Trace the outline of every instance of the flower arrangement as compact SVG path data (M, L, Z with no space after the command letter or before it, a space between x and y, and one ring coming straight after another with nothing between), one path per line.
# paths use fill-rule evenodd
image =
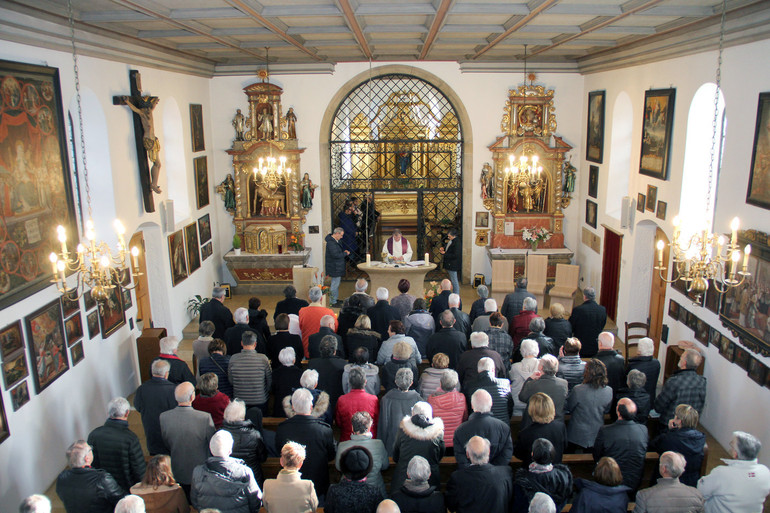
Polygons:
M300 241L299 237L296 234L292 233L289 237L289 243L288 245L291 250L297 252L303 251L304 248Z
M522 234L522 239L527 242L529 242L533 250L537 248L539 241L548 241L553 234L546 229L541 227L537 228L527 228L523 229Z
M312 286L316 286L320 288L322 292L322 294L327 295L330 290L330 286L325 284L325 273L317 271L314 275L312 282Z
M426 302L426 308L429 308L433 298L439 294L439 283L435 281L431 281L428 288L425 289L424 298Z

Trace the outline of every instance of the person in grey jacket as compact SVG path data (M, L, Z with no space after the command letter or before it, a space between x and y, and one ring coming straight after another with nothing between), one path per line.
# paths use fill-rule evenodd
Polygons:
M373 418L368 412L360 411L353 415L351 420L353 432L350 439L338 444L335 461L335 465L338 470L341 470L340 457L348 448L355 446L363 447L369 451L372 457L372 468L367 477L367 483L376 486L385 496L387 495L384 481L381 473L389 468L389 460L388 455L382 440L372 438L371 428L373 423Z
M571 412L572 416L567 429L569 443L587 449L593 446L597 433L604 423L604 415L609 412L613 396L611 388L607 386L606 366L599 359L593 359L586 363L583 383L577 386L569 393L565 407L565 412Z
M660 455L659 468L661 476L656 485L638 492L636 496L634 513L658 512L663 513L699 513L704 511L704 497L696 488L683 484L678 480L685 468L685 459L680 453L668 451Z
M501 311L502 315L505 316L509 324L513 322L513 317L519 314L523 307L523 300L528 297L535 299L535 296L531 293L527 291L528 280L525 278L519 278L516 283L516 289L505 297ZM536 307L534 312L537 312Z
M567 380L569 390L571 391L574 387L582 383L586 364L580 357L579 353L581 349L581 342L575 337L566 338L564 345L559 349L559 369L556 376Z
M377 431L379 439L383 441L389 456L393 454L393 447L400 423L403 417L410 414L412 406L423 399L417 391L409 389L413 383L414 375L410 368L402 368L397 371L395 379L396 387L385 394L380 401L380 413Z
M250 468L241 460L229 457L232 451L233 439L229 432L221 430L212 436L209 445L212 456L203 464L196 467L193 473L191 496L192 505L199 511L206 508L216 509L229 513L257 513L261 506L262 493Z

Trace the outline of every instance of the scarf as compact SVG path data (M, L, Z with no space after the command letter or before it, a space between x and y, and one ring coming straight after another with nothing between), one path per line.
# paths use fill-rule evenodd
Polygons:
M388 251L392 256L393 253L393 248L394 242L393 237L389 237L386 244L387 245ZM406 240L402 235L401 240L402 255L405 255L407 252L407 242Z
M425 492L430 488L430 484L426 481L422 481L420 482L409 479L405 479L403 486L408 490L414 492Z
M528 470L533 473L540 474L550 472L554 469L552 464L542 465L535 462L531 462L529 466Z

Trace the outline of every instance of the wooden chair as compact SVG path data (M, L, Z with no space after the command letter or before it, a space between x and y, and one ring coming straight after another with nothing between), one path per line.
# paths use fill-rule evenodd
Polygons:
M556 264L555 285L549 290L548 294L552 302L556 300L562 303L565 309L565 315L569 316L573 307L574 301L574 295L578 287L579 271L580 267L578 265L562 264Z
M515 290L514 266L515 262L512 260L494 260L492 263L492 274L491 297L495 299L501 309L505 296L509 293Z
M526 275L528 282L527 290L531 293L535 295L539 308L543 309L545 297L545 292L547 284L547 275L548 257L545 255L537 255L529 254L526 258Z
M629 359L629 347L638 345L638 340L649 336L649 324L640 322L625 322L625 336L624 340L625 348L625 359L627 363ZM642 330L644 333L630 333L631 330Z

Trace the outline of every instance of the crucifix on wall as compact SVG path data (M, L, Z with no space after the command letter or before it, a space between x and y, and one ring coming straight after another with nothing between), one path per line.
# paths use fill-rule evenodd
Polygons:
M142 95L141 88L141 78L138 70L129 70L131 96L113 96L113 105L124 105L129 107L133 113L135 138L139 167L139 171L145 209L147 213L155 211L153 193L161 194L161 190L158 185L159 172L161 167L160 156L160 143L154 131L153 111L159 100L158 96Z

